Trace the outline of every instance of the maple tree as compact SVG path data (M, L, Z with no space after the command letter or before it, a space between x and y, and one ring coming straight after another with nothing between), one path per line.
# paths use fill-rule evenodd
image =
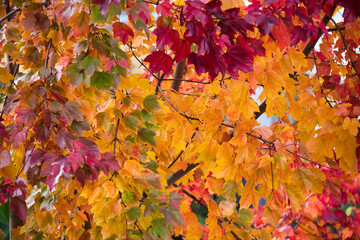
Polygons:
M359 51L360 39L360 2L355 0L254 0L245 5L242 0L136 0L103 0L59 1L4 0L0 8L1 46L0 60L1 113L0 124L0 203L10 208L12 239L167 239L178 237L185 239L339 239L357 239L360 235L359 117L360 113ZM262 125L260 118L266 115L278 118L269 126ZM334 15L340 11L343 16L343 21L334 21Z

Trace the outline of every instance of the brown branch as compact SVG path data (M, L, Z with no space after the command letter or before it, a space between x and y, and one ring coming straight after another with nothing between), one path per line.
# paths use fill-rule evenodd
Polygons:
M182 192L188 196L192 199L202 207L206 210L208 210L208 207L193 195L186 190L182 188L176 184L174 182L173 186L180 188Z
M292 151L286 149L286 151L294 155L295 156L300 158L306 161L310 162L319 166L320 167L328 168L329 169L334 170L338 170L338 169L330 167L327 166L316 162L312 160L302 156L293 152L290 152Z
M213 82L206 82L196 81L184 79L177 79L173 78L171 79L163 79L163 81L171 81L175 82L173 81L184 82L194 83L203 84L210 84Z
M115 156L116 150L116 142L118 141L117 136L117 134L119 126L120 119L118 117L115 131L115 135L113 140L114 142L113 153Z
M323 32L319 25L318 30L318 34L315 40L311 42L308 43L303 50L303 54L307 57L310 53L317 43L318 41L321 37L323 33ZM334 13L336 6L333 7L335 8L331 11L330 16L326 15L324 17L321 22L325 24L325 26L329 23L330 19Z
M14 9L8 13L0 19L0 24L8 18L10 17L17 12L21 10L20 8L16 8Z
M52 45L52 39L50 39L49 43L48 43L46 56L45 61L45 68L49 67L48 66L48 63L49 59L50 49Z
M179 170L172 174L167 180L168 187L169 186L173 185L173 184L184 176L195 168L200 164L198 163L188 163L187 168L184 170Z
M180 112L173 104L166 96L162 90L160 86L157 88L164 98L170 105L174 110L182 116L186 118L190 123L192 123L191 120L202 121L198 118L189 116L184 113Z
M173 166L183 153L184 152L182 149L181 151L178 155L168 167L169 168L171 168ZM190 143L195 136L196 134L196 130L191 137L190 139L191 140L187 142L185 148L187 148Z
M171 88L177 92L178 92L180 88L180 86L182 82L181 78L182 78L185 68L186 58L180 62L179 61L176 65L174 76L174 81L173 79Z
M326 30L330 32L334 31L345 30L345 27L340 27L338 28L329 28Z
M52 39L50 39L49 43L48 43L46 56L45 61L45 73L46 71L46 70L48 66L48 62L49 58L50 50L52 43ZM47 106L46 95L46 91L44 97L44 101L45 109L49 108ZM47 78L46 73L45 75L44 81L44 85L46 84Z
M265 112L267 104L266 103L266 98L259 106L259 112L255 112L255 120L256 120Z

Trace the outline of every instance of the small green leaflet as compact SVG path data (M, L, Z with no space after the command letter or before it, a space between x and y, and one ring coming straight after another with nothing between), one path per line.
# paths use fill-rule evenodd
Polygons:
M160 108L160 106L157 100L157 97L154 95L148 95L148 97L147 95L143 101L144 108L149 112L152 112Z
M140 218L142 213L141 209L139 207L135 206L132 207L126 210L126 215L128 215L131 220L136 220Z
M135 130L139 122L137 118L131 115L127 116L124 117L125 125L130 128L134 130Z
M90 57L91 56L86 56L82 61L79 68L84 69L85 74L88 76L93 75L95 71L96 70L98 69L100 65L100 61L98 59Z
M108 89L112 86L113 82L112 78L111 77L108 73L104 72L100 72L96 71L92 76L90 82L90 86L94 86L98 88L100 90L106 90Z
M138 130L138 134L141 139L155 146L156 145L156 141L154 137L155 135L155 134L152 130L145 128L141 128L143 129Z

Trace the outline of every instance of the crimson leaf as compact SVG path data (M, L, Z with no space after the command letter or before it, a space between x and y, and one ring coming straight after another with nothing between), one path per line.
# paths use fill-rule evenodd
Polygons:
M169 74L170 73L172 69L173 61L171 57L163 52L164 51L156 51L151 54L147 56L144 60L145 62L149 62L150 64L150 71L154 73L158 72L162 70L165 74Z

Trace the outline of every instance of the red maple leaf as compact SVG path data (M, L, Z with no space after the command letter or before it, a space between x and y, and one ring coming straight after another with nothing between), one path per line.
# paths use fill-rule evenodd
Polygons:
M132 29L127 25L124 23L120 22L116 22L112 25L113 27L114 38L115 37L119 37L121 41L122 41L125 45L128 40L128 38L129 36L134 37L134 33Z
M159 72L162 70L165 74L169 74L170 73L172 69L173 61L171 57L162 51L156 51L148 55L144 60L145 62L149 62L150 64L149 68L151 72Z
M228 49L228 50L224 55L224 57L228 66L228 70L229 74L233 77L237 77L238 73L238 69L245 73L253 70L253 64L254 60L253 51L249 46L240 46L238 45L233 47Z

